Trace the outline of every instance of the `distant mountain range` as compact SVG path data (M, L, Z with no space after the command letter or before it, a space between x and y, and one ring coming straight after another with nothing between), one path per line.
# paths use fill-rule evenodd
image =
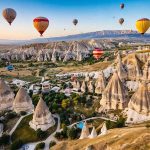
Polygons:
M100 38L104 39L109 38L116 39L114 38L131 39L138 39L146 41L150 41L150 34L146 34L143 36L136 32L137 31L125 30L102 30L104 31L100 31L85 33L73 35L64 36L60 37L44 38L40 38L28 40L10 40L0 39L0 44L5 44L10 45L15 44L19 45L18 44L22 45L23 44L42 43L45 43L53 41L63 41L78 40L87 39Z

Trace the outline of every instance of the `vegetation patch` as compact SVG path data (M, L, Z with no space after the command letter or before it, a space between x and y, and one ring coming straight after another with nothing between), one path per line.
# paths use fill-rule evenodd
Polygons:
M16 141L18 138L19 136L19 138L24 144L26 143L35 142L46 139L46 138L54 132L55 132L55 131L57 127L57 121L58 123L57 119L56 122L55 126L52 127L47 130L45 136L39 136L40 135L36 133L38 132L34 130L35 129L30 128L29 123L32 119L32 116L34 115L30 115L26 117L20 122L20 123L15 131L12 136L12 141ZM43 135L43 133L41 134Z

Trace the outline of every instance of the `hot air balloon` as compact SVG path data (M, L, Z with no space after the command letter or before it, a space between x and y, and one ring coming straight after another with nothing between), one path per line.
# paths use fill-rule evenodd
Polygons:
M150 25L150 20L146 18L142 18L142 19L136 21L136 27L139 33L143 34L149 29Z
M120 3L120 8L123 9L124 9L125 5L122 3L121 5Z
M10 25L11 25L11 24L14 20L16 18L16 14L17 15L15 10L11 8L7 8L3 10L2 14L3 16Z
M124 19L122 18L121 19L120 17L119 22L121 25L124 23Z
M78 20L76 19L75 20L74 18L73 23L75 26L78 24Z
M12 66L11 64L7 66L6 69L11 72L12 71L14 70L13 64Z
M98 60L103 54L103 50L99 48L95 48L93 51L93 57Z
M45 32L49 25L49 20L47 18L43 17L38 17L34 19L33 22L34 26L36 29L40 34L42 36L44 32Z

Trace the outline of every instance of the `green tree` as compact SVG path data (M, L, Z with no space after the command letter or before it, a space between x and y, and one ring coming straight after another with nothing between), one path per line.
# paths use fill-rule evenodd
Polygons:
M68 138L73 139L75 139L77 136L77 132L75 128L73 127L67 130L67 134Z
M6 134L5 134L1 137L0 138L0 147L1 145L5 145L9 144L10 138L10 136Z
M54 110L58 110L59 107L57 103L55 101L52 105L52 109Z
M11 144L11 150L16 150L22 147L23 145L23 144L22 140L19 139L15 141Z
M45 138L47 136L47 132L45 131L40 130L42 129L37 129L36 133L37 137L39 137L41 139Z
M69 99L68 99L64 99L63 101L62 99L62 103L61 106L65 109L68 105L69 107L70 101Z
M36 106L40 98L39 95L33 95L32 97L33 105Z
M52 146L56 145L56 142L55 141L51 141L49 144L49 148L54 147Z
M121 116L121 118L120 116L116 123L116 127L119 128L125 127L125 123L126 119Z
M39 143L38 143L35 148L35 150L40 150L45 148L45 143L43 142Z
M79 98L77 97L76 96L73 100L73 103L76 107L78 104Z

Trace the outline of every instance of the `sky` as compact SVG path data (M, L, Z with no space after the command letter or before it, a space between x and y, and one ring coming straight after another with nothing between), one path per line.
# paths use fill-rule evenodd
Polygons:
M127 29L131 30L135 30L135 23L137 19L144 18L150 18L150 0L0 0L0 10L2 14L3 9L8 8L12 8L16 10L17 16L15 20L12 24L12 26L10 26L3 17L4 16L0 15L0 28L1 30L0 35L0 39L28 39L39 38L39 34L36 30L33 25L33 19L39 16L42 16L48 18L50 23L48 28L43 35L46 39L46 37L55 37L68 35L75 34L90 32L104 30L123 30ZM72 25L72 20L76 17L79 21L77 26ZM125 21L122 27L118 22L119 18L124 18ZM122 3L126 4L124 10L120 10L120 4Z

